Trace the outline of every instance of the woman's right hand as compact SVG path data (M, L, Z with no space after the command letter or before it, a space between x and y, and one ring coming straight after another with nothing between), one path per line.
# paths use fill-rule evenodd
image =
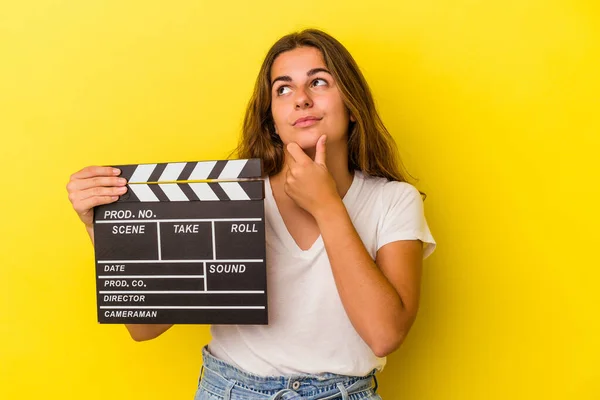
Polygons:
M114 202L127 191L126 183L126 179L118 177L120 170L111 167L89 166L71 175L70 179L66 187L69 199L82 222L90 229L93 225L93 208L97 206Z
M84 223L93 242L93 208L97 206L114 202L127 191L126 183L126 179L118 177L120 170L109 167L89 166L71 175L70 179L66 187L69 195L69 199L82 222ZM132 338L137 341L149 340L157 337L170 328L173 324L125 324Z

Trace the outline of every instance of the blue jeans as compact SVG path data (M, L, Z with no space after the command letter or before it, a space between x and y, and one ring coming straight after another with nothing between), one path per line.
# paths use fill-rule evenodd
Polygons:
M211 355L205 345L203 352L203 365L195 400L329 400L382 400L377 393L377 380L375 376L375 370L363 377L346 376L329 373L314 375L277 376L263 377L243 371Z

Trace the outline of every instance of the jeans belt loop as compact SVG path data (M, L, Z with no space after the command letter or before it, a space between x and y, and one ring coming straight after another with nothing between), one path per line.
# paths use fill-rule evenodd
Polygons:
M340 392L342 395L342 400L349 400L349 397L348 392L344 386L343 383L339 382L338 384L337 382L337 386L340 391Z
M225 389L225 393L224 400L230 400L231 396L231 393L233 389L236 384L236 381L230 381Z

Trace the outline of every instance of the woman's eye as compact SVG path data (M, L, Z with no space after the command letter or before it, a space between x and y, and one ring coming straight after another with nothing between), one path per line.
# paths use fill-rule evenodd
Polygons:
M290 88L286 86L282 86L277 89L277 93L278 95L282 95L286 93L282 92L286 89L290 90L288 89Z
M323 79L319 78L318 78L314 80L313 83L314 86L319 86L326 85L327 83L327 81ZM319 82L321 82L321 84L316 84Z

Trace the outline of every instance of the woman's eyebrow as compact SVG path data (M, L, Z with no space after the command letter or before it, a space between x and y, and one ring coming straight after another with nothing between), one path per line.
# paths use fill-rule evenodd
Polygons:
M320 72L324 72L331 75L331 73L325 68L320 67L311 69L307 72L307 76L311 76ZM291 82L292 80L293 79L289 76L285 75L283 76L279 76L272 80L271 85L272 86L278 81Z
M310 70L307 72L307 76L311 76L315 74L320 72L324 72L330 74L331 76L331 74L327 69L322 67L317 67L319 68L314 68Z

